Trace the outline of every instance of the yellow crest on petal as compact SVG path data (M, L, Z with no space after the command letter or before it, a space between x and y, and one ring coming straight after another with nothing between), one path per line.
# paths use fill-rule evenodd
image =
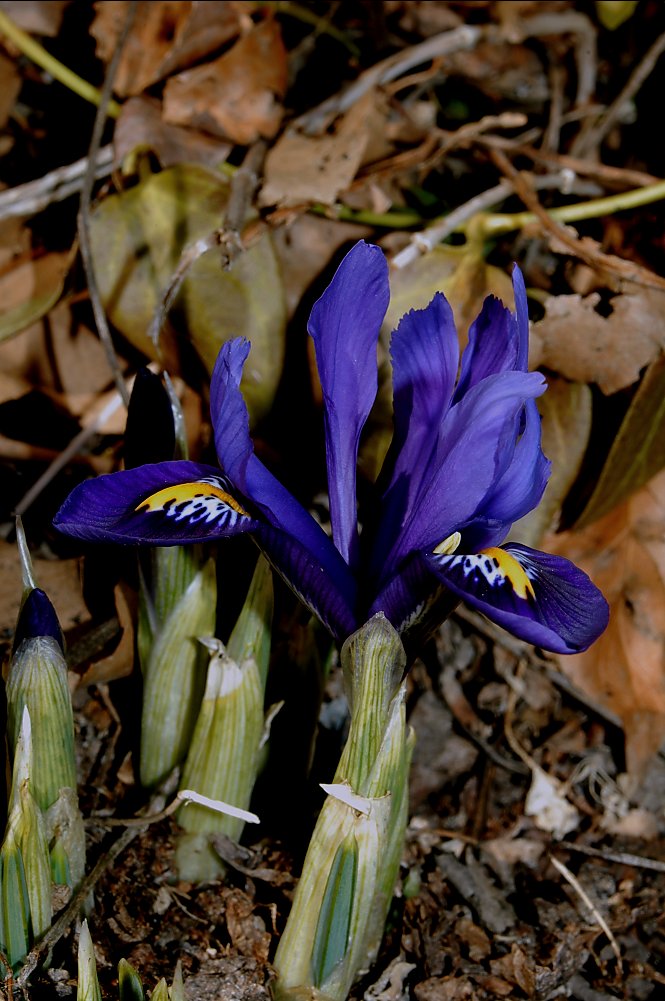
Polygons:
M515 557L505 550L497 547L490 547L480 552L478 557L485 557L492 561L496 574L509 581L516 595L525 601L528 595L535 599L535 593L531 582L525 570Z

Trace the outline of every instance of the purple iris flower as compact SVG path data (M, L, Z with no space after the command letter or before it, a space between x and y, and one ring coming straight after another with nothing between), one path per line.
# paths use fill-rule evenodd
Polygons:
M437 625L461 598L519 637L552 651L570 653L584 650L602 633L608 621L608 604L586 575L568 561L513 543L504 544L513 523L539 504L550 470L541 448L540 421L535 400L547 387L541 374L527 372L528 322L525 287L519 268L514 268L515 315L491 296L472 326L461 362L451 308L441 293L424 309L406 313L391 338L395 434L359 533L356 492L356 470L359 440L377 393L377 339L389 302L388 266L380 248L360 242L347 254L325 292L313 307L310 322L325 405L325 431L332 539L254 454L240 381L251 345L239 337L221 348L211 382L211 413L220 468L187 461L162 462L102 476L76 487L54 521L61 532L86 540L163 546L212 540L248 532L293 590L340 641L381 610L407 640L424 627Z

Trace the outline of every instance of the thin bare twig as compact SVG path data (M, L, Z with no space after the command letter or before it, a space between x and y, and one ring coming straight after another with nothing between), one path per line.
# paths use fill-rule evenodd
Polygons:
M541 223L544 229L563 245L568 252L593 268L599 269L620 280L629 281L648 287L665 290L665 279L634 262L625 261L615 255L605 253L592 241L580 238L576 231L553 218L541 204L535 193L535 186L525 174L517 171L505 154L495 148L490 152L497 165L514 185L515 191L527 207Z
M73 163L56 168L42 177L30 182L0 192L0 220L23 216L27 217L35 215L52 204L63 200L81 190L84 176L88 165L88 158L85 157ZM99 150L94 171L94 181L110 175L113 159L113 147L109 144Z
M566 841L559 842L559 847L564 849L607 861L638 868L642 868L665 873L665 862L629 853L595 848Z
M268 147L264 140L260 140L249 149L241 166L233 176L224 221L221 227L185 247L165 290L160 297L150 325L149 337L158 348L162 328L167 315L175 300L190 268L206 252L218 246L222 247L222 268L229 269L234 261L245 248L241 235L242 228L258 184L262 164Z
M113 83L125 43L129 35L135 16L138 0L131 1L115 50L107 71L102 91L100 103L96 114L89 150L87 167L82 184L78 224L81 254L99 337L106 353L108 363L120 395L125 405L128 406L129 397L121 370L116 357L104 308L102 304L96 279L91 245L90 224L90 205L95 175L97 157L101 144L102 135L108 115L108 103L112 93Z
M127 828L99 859L93 868L84 878L67 905L56 920L28 954L16 979L16 985L23 989L42 957L47 955L67 931L69 927L78 917L87 898L105 872L132 841L149 824L145 823L139 827ZM173 784L177 779L177 771L166 780L162 788L152 797L148 808L151 813L162 809Z
M618 96L601 115L599 120L586 131L581 133L576 139L572 147L573 155L582 157L588 155L597 148L622 116L626 104L634 98L643 84L654 69L659 58L665 50L665 31L654 42L636 67Z
M542 163L570 171L579 176L594 178L606 187L636 188L649 186L659 182L660 178L641 171L608 165L565 154L550 152L543 148L539 149L530 144L496 135L481 135L475 141L482 146L502 149L514 155L527 156L535 163Z
M564 863L563 863L554 856L550 855L550 860L559 873L564 877L590 911L598 925L607 937L618 963L620 968L622 967L622 956L617 942L608 924L580 882Z
M354 83L296 119L294 125L308 135L320 134L336 116L347 111L372 88L392 81L416 66L433 59L476 47L484 32L480 27L464 25L448 31L441 33L395 54L376 64L361 74Z
M510 181L502 181L497 185L477 195L451 212L441 220L422 232L414 234L409 245L399 252L392 261L393 267L400 269L410 264L422 254L427 253L453 233L462 229L471 218L500 204L515 191ZM558 190L568 189L570 182L569 172L561 171L554 174L549 174L534 178L534 188L541 190L553 189Z
M577 69L577 84L576 105L582 105L589 101L595 91L597 71L596 40L596 29L586 14L572 10L558 10L553 12L540 13L519 22L523 37L539 37L553 35L572 34L575 39L575 54Z
M123 405L125 398L129 398L130 387L133 383L133 375L124 385L126 391L122 396L117 390L108 402L70 442L63 451L59 453L39 478L24 495L16 506L14 514L18 516L22 516L56 475L68 464L97 432L100 427ZM152 362L149 367L153 370L157 367Z

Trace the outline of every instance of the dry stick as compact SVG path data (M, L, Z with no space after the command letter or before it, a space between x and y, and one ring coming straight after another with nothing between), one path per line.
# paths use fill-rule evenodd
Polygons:
M563 110L563 104L565 81L565 72L563 66L557 62L550 65L549 79L551 96L548 123L543 137L542 144L543 149L553 152L557 151L559 147Z
M573 144L571 152L575 155L581 157L587 155L596 149L619 120L626 104L633 99L655 67L658 60L665 49L665 31L654 42L633 72L619 95L601 115L600 120L585 133L580 134Z
M507 112L497 115L488 115L478 121L466 124L453 131L442 130L438 129L428 135L420 145L390 157L382 161L378 161L359 171L356 179L352 184L350 190L363 187L367 180L394 176L404 170L411 170L415 166L421 172L431 169L441 158L446 156L451 150L473 144L477 138L493 128L519 128L527 123L526 117L522 113Z
M498 185L479 194L452 211L440 221L422 232L414 234L409 245L397 254L391 263L395 268L400 269L410 264L422 254L427 253L453 233L461 229L474 216L487 211L502 202L515 191L511 181L502 181ZM570 184L569 173L564 170L554 174L543 175L534 179L534 187L540 190L554 189L561 190Z
M21 216L28 217L36 214L55 202L59 202L81 190L83 179L88 163L88 158L84 157L71 164L56 168L42 177L30 182L11 188L0 193L0 220ZM113 158L113 147L109 144L99 150L95 167L94 179L97 180L111 173Z
M629 853L594 848L590 846L580 845L566 841L560 841L558 847L592 857L633 867L643 868L658 872L665 872L665 862Z
M108 113L108 102L111 96L113 84L120 59L134 20L138 0L131 0L126 17L104 80L101 99L96 115L88 155L88 162L82 185L78 224L81 254L97 328L116 386L125 406L129 404L129 396L115 352L104 308L101 302L95 274L91 245L90 226L90 204L95 176L96 162Z
M575 231L554 219L541 204L529 179L522 173L516 170L503 152L493 149L491 155L497 165L506 175L514 186L515 191L527 207L542 224L545 230L562 243L570 253L593 268L599 268L618 278L665 291L665 279L633 262L627 262L618 257L599 250L596 245L580 238Z
M529 157L534 163L541 163L566 169L580 176L593 177L606 186L620 186L628 189L653 185L661 181L662 179L644 172L605 164L537 148L521 140L512 140L496 135L483 135L478 137L477 143L483 146L505 150L513 154Z
M133 827L125 830L98 861L91 871L84 879L59 917L28 954L16 981L17 986L24 987L42 957L54 947L80 913L86 899L106 870L140 832L141 828Z
M233 176L224 222L221 228L197 240L184 249L166 288L160 297L149 330L149 336L157 349L164 321L176 298L189 269L206 252L218 246L222 246L222 266L227 270L245 248L241 236L242 226L259 182L260 171L268 147L264 140L260 140L249 149L241 166Z
M596 31L590 19L582 12L568 10L537 14L530 18L525 18L519 25L523 32L524 37L538 37L570 33L576 37L575 52L578 79L576 105L582 105L589 101L595 91L597 70L596 43Z
M608 939L621 970L622 967L622 957L616 940L606 921L579 881L563 862L559 861L555 856L549 855L550 860L559 873L565 878L591 912L595 920Z
M61 453L54 459L44 472L24 495L16 506L14 512L15 516L22 516L56 475L63 469L94 435L97 431L119 408L129 397L129 380L122 395L118 391L95 418L77 434Z
M332 119L345 112L374 87L392 81L416 66L433 59L475 47L483 35L483 30L478 27L466 25L439 34L393 55L364 71L353 84L304 114L295 120L294 125L309 135L320 134Z

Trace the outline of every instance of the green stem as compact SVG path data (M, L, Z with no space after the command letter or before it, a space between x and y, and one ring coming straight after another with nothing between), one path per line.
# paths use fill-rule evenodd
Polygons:
M547 213L554 219L564 223L568 223L597 218L652 203L665 198L665 181L660 181L655 184L631 190L614 195L550 209ZM486 237L498 235L527 227L537 221L537 216L531 212L525 211L512 214L503 213L489 214L482 219L482 229Z
M389 211L385 213L379 213L368 210L355 210L338 203L332 208L332 212L336 220L391 229L407 228L424 223L422 217L415 211L406 209L401 211ZM315 214L330 217L331 213L331 207L319 204L315 204L310 207L310 211Z
M17 26L4 12L0 10L0 33L6 36L20 51L24 55L48 73L56 80L84 99L98 106L101 100L101 92L88 82L84 80L54 57L27 33ZM109 117L118 118L122 107L112 99L108 105L107 113Z

